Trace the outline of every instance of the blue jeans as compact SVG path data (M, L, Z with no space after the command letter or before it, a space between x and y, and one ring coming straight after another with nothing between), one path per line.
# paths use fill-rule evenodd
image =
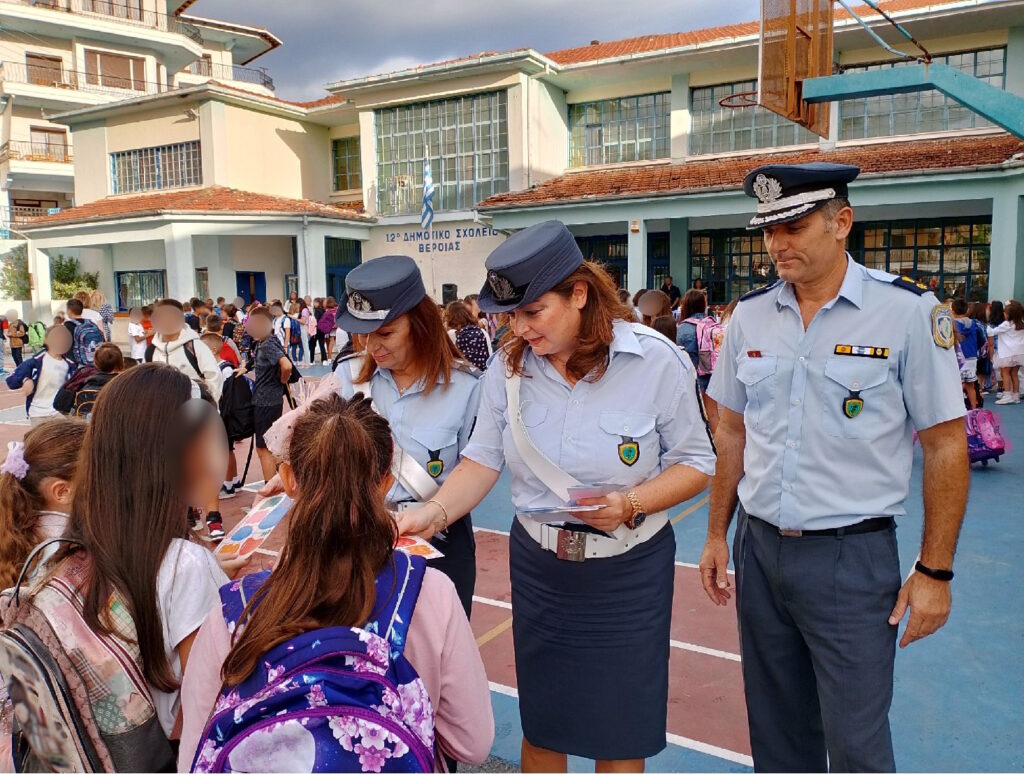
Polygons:
M299 363L302 361L304 354L303 346L301 342L298 344L289 344L288 350L289 358L295 363Z

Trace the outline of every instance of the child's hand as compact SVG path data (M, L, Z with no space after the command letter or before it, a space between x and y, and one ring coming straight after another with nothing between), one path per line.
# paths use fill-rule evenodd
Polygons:
M245 558L231 557L226 556L215 551L214 555L220 567L229 578L233 580L240 576L246 574L241 571L250 564L251 556Z

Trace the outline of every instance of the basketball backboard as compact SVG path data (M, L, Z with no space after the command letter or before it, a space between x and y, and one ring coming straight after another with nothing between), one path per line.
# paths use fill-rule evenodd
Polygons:
M831 75L833 51L833 0L762 0L759 75L758 104L824 137L829 135L829 102L812 104L802 99L802 82L807 79Z

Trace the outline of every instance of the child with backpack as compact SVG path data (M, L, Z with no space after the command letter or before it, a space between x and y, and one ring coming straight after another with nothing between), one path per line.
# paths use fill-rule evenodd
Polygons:
M44 346L44 341L47 325L41 321L37 321L28 326L27 337L28 346L32 349L33 353L37 354L43 350ZM62 324L58 323L55 320L55 324Z
M250 311L245 327L252 340L252 354L244 370L254 373L253 399L255 443L265 481L269 481L276 473L276 460L267 448L264 434L283 414L283 402L293 367L273 329L273 318L268 307L256 307Z
M98 325L85 317L86 309L80 299L72 298L67 301L67 318L63 324L72 335L71 359L79 366L92 365L95 349L106 341Z
M228 580L214 556L202 546L187 541L186 508L202 504L219 482L226 465L222 426L207 391L174 369L142 364L116 379L101 393L82 447L67 530L47 574L31 586L16 591L19 602L6 608L4 633L0 634L0 670L13 686L36 684L36 694L10 692L22 730L15 749L27 744L29 757L18 770L169 771L175 763L170 741L179 725L179 687L197 630L208 613L219 605L217 589ZM140 475L139 460L145 460L145 486L125 486Z
M67 354L72 347L72 338L65 327L56 325L48 329L45 338L46 350L22 362L18 367L6 380L7 386L12 390L21 389L26 396L26 411L32 425L37 425L45 419L60 413L55 406L55 400L61 388L73 377L78 366Z
M724 327L707 313L707 298L701 290L690 289L683 296L680 316L682 320L677 329L676 343L688 353L697 373L697 380L702 392L707 390L724 338Z
M182 685L183 726L178 770L433 771L443 755L473 764L485 760L495 735L487 680L473 635L452 583L438 571L426 568L422 559L394 551L398 530L385 505L393 448L389 426L366 399L348 401L332 394L313 403L295 425L281 474L286 492L295 500L288 517L288 540L274 571L254 574L221 589L222 606L209 614L196 638ZM263 701L249 700L262 690Z
M156 362L171 365L190 378L204 383L216 402L219 398L221 389L221 377L216 360L206 347L199 345L199 335L186 322L182 304L174 299L163 299L155 303L152 320L156 334L151 345L147 348L144 358L146 362Z
M229 390L234 388L233 380L246 378L234 374L237 363L224 359L224 350L228 341L215 332L208 332L201 337L202 341L219 360L218 364L223 380L222 392L219 402L219 407L227 436L228 444L228 463L226 475L218 496L218 500L233 498L241 487L243 482L238 478L237 463L234 454L234 446L237 440L242 440L232 436L232 428L225 413L225 405ZM212 516L219 515L219 511L215 508L210 511ZM211 319L220 318L216 315L211 315ZM251 397L251 390L247 386L247 390Z
M120 349L117 345L107 342L97 348L94 358L94 365L95 371L76 392L69 415L88 420L93 410L97 399L102 389L124 370L125 363L123 355Z
M25 322L18 318L16 310L10 310L6 316L8 323L7 333L10 345L12 358L16 367L22 363L23 357L23 347L28 334L28 327Z

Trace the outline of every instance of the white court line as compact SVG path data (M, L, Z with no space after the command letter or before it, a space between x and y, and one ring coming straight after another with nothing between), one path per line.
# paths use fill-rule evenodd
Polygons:
M681 747L723 759L735 763L753 768L753 762L751 757L734 751L674 734L668 733L666 736L668 743ZM518 692L516 688L493 682L489 682L489 687L492 692L518 699Z
M512 609L511 603L505 601L492 599L475 595L473 597L473 602L489 606L501 608L508 610Z

